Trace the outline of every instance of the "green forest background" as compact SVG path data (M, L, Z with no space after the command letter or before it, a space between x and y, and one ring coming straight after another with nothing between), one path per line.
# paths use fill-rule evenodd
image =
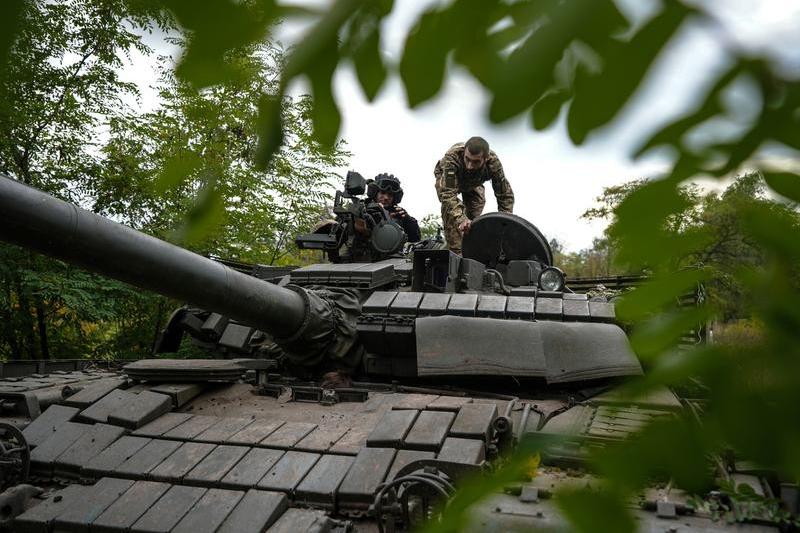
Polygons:
M331 88L332 75L343 63L353 64L365 96L372 101L388 77L400 77L411 109L437 96L452 68L464 70L483 87L490 101L486 117L498 124L523 115L536 131L553 126L560 115L566 117L566 133L576 146L603 132L638 93L658 57L689 23L711 25L726 43L725 29L701 6L677 0L658 1L651 17L633 24L611 0L457 0L428 8L409 30L400 62L390 65L380 54L381 21L394 9L392 0L337 0L321 11L262 0L205 2L202 9L181 0L11 0L0 3L0 172L113 219L206 255L269 264L305 263L292 246L291 235L318 222L339 178L332 170L347 163L347 145L339 139L340 113ZM673 157L667 173L609 188L584 215L609 221L607 232L590 249L570 254L554 243L558 261L571 277L645 272L652 281L627 295L618 305L618 315L636 325L630 342L648 371L628 386L630 395L644 394L656 387L700 384L705 400L702 424L687 415L649 425L636 439L594 453L591 464L606 480L601 494L582 489L558 494L557 503L578 530L594 531L600 522L615 532L636 529L624 502L649 479L667 472L677 487L700 493L711 485L707 457L728 451L745 456L795 482L800 475L800 338L798 267L800 263L800 177L786 169L760 165L758 156L777 147L795 158L800 147L800 73L776 64L768 56L729 45L726 68L710 76L682 116L641 140L632 158L663 149ZM172 307L179 305L8 245L0 245L0 358L131 357L146 355ZM148 114L136 110L136 88L120 79L118 70L130 49L153 55L140 36L147 31L167 31L186 51L175 68L162 57L161 106ZM537 447L520 445L520 460L453 500L439 529L457 531L467 505L520 472ZM683 330L708 319L736 325L728 341L675 351ZM275 25L290 19L311 20L311 29L284 51L270 40ZM708 305L676 309L675 300L700 282L707 287ZM725 94L743 83L751 89L746 109L731 106ZM287 86L298 77L309 81L309 97L288 98ZM707 194L691 183L698 177L718 179L723 192Z

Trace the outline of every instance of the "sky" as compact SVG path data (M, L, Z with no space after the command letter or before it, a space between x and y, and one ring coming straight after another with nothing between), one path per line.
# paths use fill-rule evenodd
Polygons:
M461 70L453 69L438 97L410 111L398 76L392 74L373 103L366 102L351 66L338 69L333 85L342 116L341 135L352 155L348 168L340 169L343 177L349 168L369 178L386 171L401 179L405 193L402 205L417 219L440 210L434 187L433 167L451 145L476 135L486 138L500 159L516 195L515 213L533 222L549 239L556 238L570 252L590 247L593 238L600 236L607 222L583 220L581 214L594 205L603 188L639 178L656 177L669 167L669 158L665 153L634 161L629 157L637 141L685 111L692 103L691 96L726 65L725 45L767 52L788 69L796 71L800 65L800 3L775 0L697 0L711 7L720 25L711 27L694 26L686 27L674 45L662 51L645 83L612 126L595 133L581 148L572 145L566 133L563 116L549 129L538 133L528 125L526 116L496 126L485 118L488 99L483 89ZM436 1L395 0L395 8L384 23L381 50L389 65L398 65L406 35L422 11ZM140 86L144 108L156 105L155 94L147 88L155 82L151 63L136 57L125 75ZM644 20L657 4L641 0L618 0L619 7L634 20ZM279 28L276 38L288 44L299 39L309 28L297 24ZM488 183L486 212L496 210L496 203ZM302 80L289 88L292 94L309 92ZM166 49L164 43L153 43L161 53ZM307 0L322 6L325 0Z

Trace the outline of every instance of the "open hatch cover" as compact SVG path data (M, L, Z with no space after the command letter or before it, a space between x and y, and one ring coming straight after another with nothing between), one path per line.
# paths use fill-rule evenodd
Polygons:
M475 259L490 268L494 268L499 264L505 264L513 260L536 260L548 266L553 265L553 258L551 249L547 240L538 228L523 218L510 213L495 212L482 215L473 221L469 231L464 237L462 245L464 258Z

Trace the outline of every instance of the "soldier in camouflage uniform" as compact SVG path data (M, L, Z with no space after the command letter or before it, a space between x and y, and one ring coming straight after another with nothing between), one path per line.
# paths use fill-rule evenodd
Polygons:
M490 180L497 202L499 211L513 213L514 197L512 189L504 174L503 168L497 155L489 149L488 142L480 137L472 137L467 142L453 145L436 165L434 172L437 192L441 205L445 236L450 250L460 254L463 235L469 231L472 220L481 214L485 205L485 189L483 183Z

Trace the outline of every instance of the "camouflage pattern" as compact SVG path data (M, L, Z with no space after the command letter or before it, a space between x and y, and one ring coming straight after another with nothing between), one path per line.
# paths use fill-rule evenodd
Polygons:
M445 235L449 248L456 253L461 253L462 235L457 226L467 219L471 220L482 214L485 204L485 182L491 180L499 211L513 213L514 197L513 190L505 177L501 162L494 151L490 151L486 163L480 171L471 174L465 167L464 159L465 143L457 143L451 147L436 165L434 171L437 192L441 205L441 212Z
M357 341L356 318L361 314L361 304L358 290L313 285L305 288L293 285L286 287L302 295L306 304L306 318L300 329L289 338L273 338L293 367L320 368L351 372L360 365L363 353L363 349Z

